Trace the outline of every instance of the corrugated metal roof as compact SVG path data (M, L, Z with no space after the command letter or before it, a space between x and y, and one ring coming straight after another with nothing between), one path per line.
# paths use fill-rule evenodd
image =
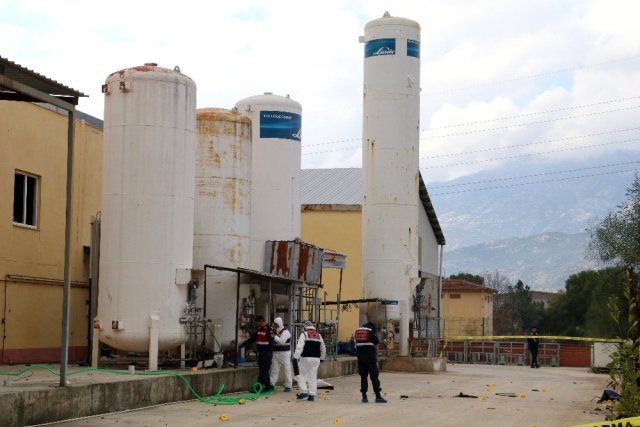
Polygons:
M355 205L361 205L363 197L362 180L362 170L359 168L333 168L331 169L302 169L300 191L302 204L332 204Z
M34 90L74 105L78 105L78 98L88 96L80 92L51 79L0 56L0 74L6 81L6 86L0 85L0 99L36 102L43 101L42 99L34 98L27 93L13 88L15 84Z
M362 168L333 168L329 169L301 169L301 205L362 205L363 198L362 173ZM445 245L446 241L428 193L427 188L420 173L419 196L439 245Z

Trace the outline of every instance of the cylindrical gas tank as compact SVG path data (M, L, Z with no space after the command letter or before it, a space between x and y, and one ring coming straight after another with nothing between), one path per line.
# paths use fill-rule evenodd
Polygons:
M261 271L266 271L265 249L267 240L292 240L300 236L300 180L301 158L301 104L287 97L266 93L238 101L235 106L242 113L248 116L252 122L252 174L251 209L251 245L250 268Z
M103 146L102 226L101 233L99 299L96 326L101 328L99 340L122 351L149 351L151 325L158 334L158 350L168 349L184 343L187 337L185 327L178 322L186 303L193 258L193 235L196 133L195 128L196 84L177 69L171 70L152 64L120 70L109 75L103 88L105 107Z
M194 267L202 270L205 264L236 268L249 268L251 188L251 120L237 111L218 108L203 108L196 111L197 140L194 241ZM235 325L236 273L212 269L207 269L207 317L213 320L217 340L221 344L230 342L235 336Z
M390 16L387 12L383 17L369 22L365 25L364 46L363 166L363 291L365 298L381 298L393 300L408 300L419 273L418 235L419 217L419 161L420 67L419 51L420 41L420 25L414 21Z

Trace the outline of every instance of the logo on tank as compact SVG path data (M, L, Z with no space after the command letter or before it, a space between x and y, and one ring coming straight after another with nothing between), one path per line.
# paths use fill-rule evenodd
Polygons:
M408 39L407 42L407 55L413 57L419 58L420 56L420 42L415 40L412 40Z
M297 141L301 141L301 116L298 114L288 112L276 111L262 111L260 115L260 138L269 139L273 138L278 139L287 139Z
M365 58L376 56L395 55L396 49L396 40L392 38L388 38L384 39L376 39L368 41L365 45Z

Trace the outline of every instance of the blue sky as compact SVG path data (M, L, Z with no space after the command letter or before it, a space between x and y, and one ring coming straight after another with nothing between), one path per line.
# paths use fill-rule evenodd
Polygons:
M238 100L265 92L291 96L303 106L302 167L360 167L361 157L363 45L357 41L368 21L381 17L386 12L417 21L421 26L421 166L429 181L449 179L499 165L494 148L503 149L512 155L555 150L558 157L584 155L587 150L561 151L567 142L530 143L637 127L640 86L640 34L636 20L640 13L639 1L589 1L506 0L468 1L284 1L182 2L59 0L0 0L0 55L89 95L80 102L79 109L102 119L104 98L99 89L110 72L152 61L170 69L176 65L198 85L198 107L232 108ZM603 145L599 150L639 149L638 141L620 145ZM612 141L586 137L577 143L596 145ZM459 166L429 168L444 162L467 164Z

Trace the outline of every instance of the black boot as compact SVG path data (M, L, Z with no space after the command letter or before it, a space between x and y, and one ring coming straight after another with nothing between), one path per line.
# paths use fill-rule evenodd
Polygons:
M362 398L361 403L368 403L368 400L366 392L362 392Z
M382 397L380 393L381 392L376 392L376 396L375 403L387 403L387 400Z

